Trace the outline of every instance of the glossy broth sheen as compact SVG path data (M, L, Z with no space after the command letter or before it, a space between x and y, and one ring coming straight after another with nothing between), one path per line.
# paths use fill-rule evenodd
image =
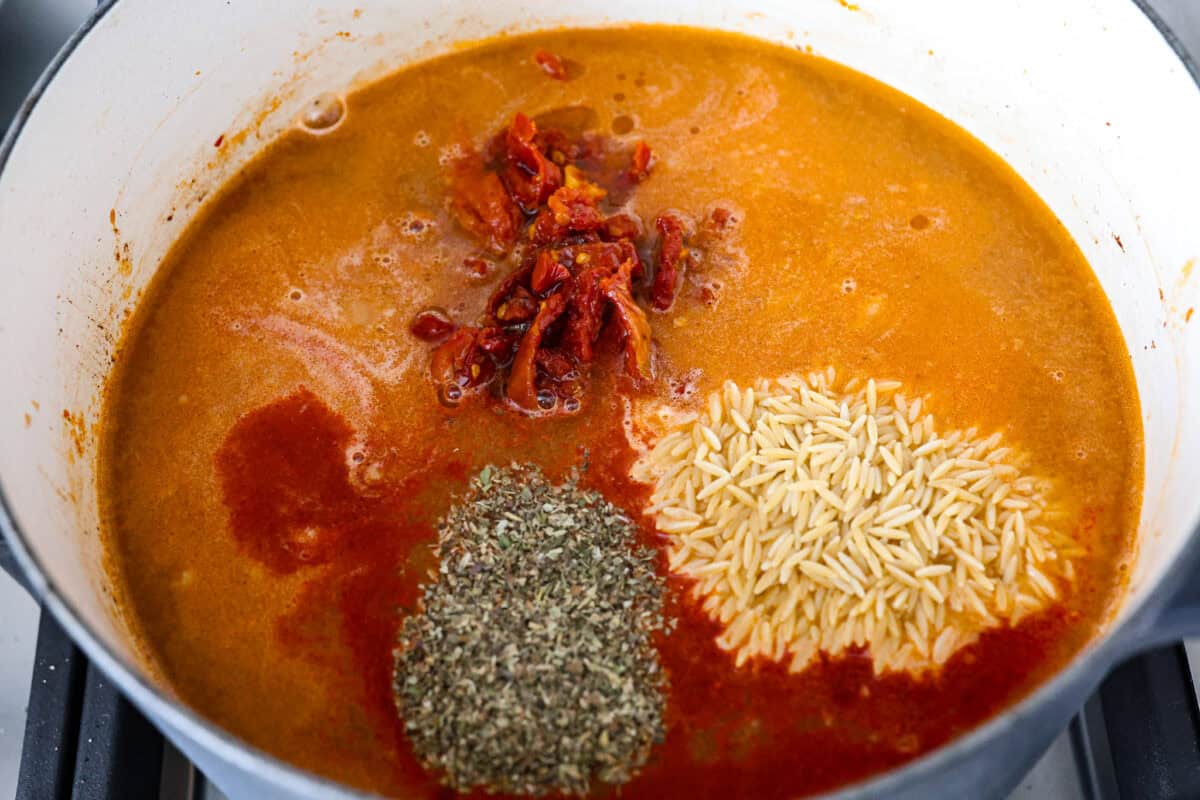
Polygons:
M255 160L211 204L169 255L127 334L108 400L103 471L111 571L146 652L186 702L257 747L315 772L383 793L432 798L439 790L411 756L389 696L392 637L431 561L432 526L473 470L487 463L533 460L555 475L587 460L586 480L639 518L647 488L630 482L623 424L629 386L615 377L616 353L601 353L585 409L575 418L528 420L478 404L451 413L438 405L427 379L428 347L407 332L414 313L437 305L468 325L508 266L484 280L459 266L478 251L446 211L446 149L468 139L479 145L521 112L587 105L597 128L648 142L659 160L632 200L643 221L671 207L698 219L720 206L740 220L733 237L708 249L669 315L652 315L659 382L634 400L695 402L728 378L741 381L834 365L841 373L903 380L910 395L925 393L942 425L996 430L1032 455L1034 470L1057 479L1089 558L1076 564L1078 579L1066 602L963 650L936 677L874 676L865 657L824 660L796 677L764 664L736 670L676 584L671 608L683 622L660 646L671 681L667 739L623 797L782 798L824 789L903 763L979 723L1044 680L1085 643L1121 594L1140 502L1141 432L1129 358L1105 297L1063 227L1009 168L958 128L895 91L827 61L738 37L683 29L634 28L550 33L501 39L403 70L349 96L347 119L324 136L292 130ZM293 517L303 536L346 535L326 563L292 569L253 547L253 501L269 490L312 501ZM551 81L530 59L540 45L568 60L573 80ZM230 508L240 497L252 513L238 538ZM286 449L288 470L271 460Z

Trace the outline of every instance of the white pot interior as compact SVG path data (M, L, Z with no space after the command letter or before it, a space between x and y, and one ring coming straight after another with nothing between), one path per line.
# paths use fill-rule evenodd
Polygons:
M1123 614L1155 585L1200 519L1200 448L1200 346L1200 319L1187 323L1191 307L1200 305L1200 225L1194 187L1200 185L1200 91L1146 17L1129 0L1017 0L995 5L936 0L836 2L832 0L761 0L716 4L694 0L574 2L569 13L551 2L392 3L368 0L294 0L283 15L270 3L196 3L183 0L120 0L67 60L25 126L0 177L0 251L7 281L0 299L0 354L9 376L0 398L0 478L15 522L49 581L106 646L127 662L135 659L102 574L92 467L100 394L122 319L206 195L293 118L304 101L323 91L339 91L400 64L445 50L453 41L545 26L614 24L629 21L682 23L740 31L826 56L896 87L966 128L1009 162L1053 209L1085 253L1113 304L1136 370L1146 436L1145 491L1140 554Z

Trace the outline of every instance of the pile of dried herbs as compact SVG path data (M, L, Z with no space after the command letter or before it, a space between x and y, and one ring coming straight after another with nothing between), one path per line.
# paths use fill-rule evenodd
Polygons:
M394 689L397 707L418 757L454 788L537 795L555 792L583 795L595 780L615 785L629 780L646 761L653 745L663 739L664 676L651 637L663 627L661 579L655 574L652 551L635 543L635 529L627 517L597 494L583 491L572 483L554 486L533 466L504 468L485 467L473 481L469 495L449 512L439 528L440 567L436 582L424 586L421 611L404 621L396 651Z

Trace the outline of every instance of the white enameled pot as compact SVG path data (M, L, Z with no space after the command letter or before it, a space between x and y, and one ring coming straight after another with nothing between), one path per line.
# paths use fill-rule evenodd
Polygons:
M1139 554L1127 597L1104 635L1047 685L984 726L913 763L837 794L845 798L995 797L1015 784L1113 663L1142 647L1200 629L1200 605L1186 598L1200 551L1200 319L1187 321L1200 296L1200 93L1184 60L1142 9L1130 0L1010 0L1000 3L954 0L746 0L716 4L697 0L453 0L437 3L396 0L121 0L103 7L53 64L0 149L0 356L7 377L0 388L0 476L4 535L34 590L83 649L204 772L234 798L352 797L355 793L285 765L245 745L177 702L168 688L137 661L100 567L92 432L120 321L208 193L292 119L305 101L323 91L341 91L408 61L441 52L458 40L549 26L665 22L734 30L813 51L893 85L961 125L1006 159L1050 205L1085 253L1114 306L1135 368L1146 435L1145 494ZM212 143L222 134L229 140L218 157Z

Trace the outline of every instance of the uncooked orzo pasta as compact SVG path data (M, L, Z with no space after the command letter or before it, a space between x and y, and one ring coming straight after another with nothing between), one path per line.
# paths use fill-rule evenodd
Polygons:
M852 647L868 647L877 673L892 670L922 671L941 664L984 631L1047 606L1073 578L1072 560L1085 552L1062 531L1061 514L1048 506L1051 482L1023 473L1023 458L1001 444L1000 433L981 438L975 431L939 432L932 414L922 415L922 400L905 398L897 382L851 380L839 388L833 370L803 378L789 377L741 388L731 382L709 397L707 411L679 420L637 465L638 476L656 484L650 508L659 529L670 536L670 569L697 580L694 589L706 612L724 626L717 643L741 662L757 657L787 662L793 672L805 668L820 650L835 656Z

